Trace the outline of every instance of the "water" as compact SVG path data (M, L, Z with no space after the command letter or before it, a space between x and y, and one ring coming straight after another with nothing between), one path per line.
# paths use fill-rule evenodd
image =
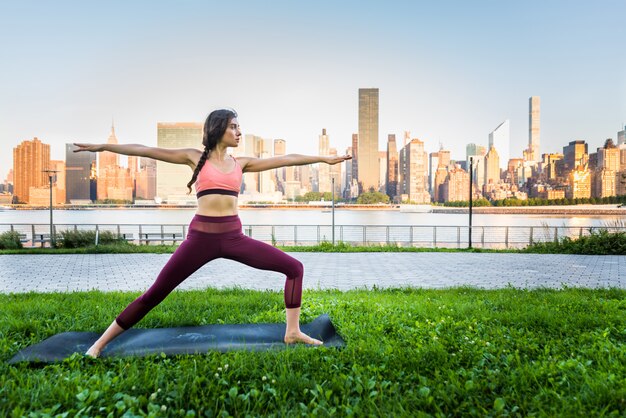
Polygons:
M53 210L54 224L188 224L195 212L195 208L188 209L94 209L72 210ZM402 213L397 210L359 210L337 209L335 213L335 225L403 225L426 226L464 226L468 224L468 214L416 213ZM578 215L574 216L513 214L473 214L473 226L571 226L576 227L613 225L619 222L624 222L624 217L616 216ZM243 224L248 225L330 225L332 221L332 214L329 210L315 209L240 209L239 214ZM49 224L50 219L48 210L2 210L0 214L0 224L14 224L18 223L37 224Z

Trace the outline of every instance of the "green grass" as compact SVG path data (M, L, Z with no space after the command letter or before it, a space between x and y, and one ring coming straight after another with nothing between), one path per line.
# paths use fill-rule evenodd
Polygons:
M458 252L527 253L560 254L620 255L626 255L626 232L610 232L606 229L602 229L576 239L562 238L555 242L538 242L521 249L440 248L403 247L396 244L360 246L339 241L334 245L326 241L314 246L276 246L284 251L293 252L338 252L342 253L355 252ZM14 249L0 249L0 254L80 254L103 253L171 253L175 251L177 245L136 245L123 241L118 243L72 248L36 248ZM1 248L11 248L10 246L0 247Z
M247 352L211 353L207 355L90 360L79 355L58 364L41 367L6 365L6 361L22 348L63 331L102 331L138 293L109 292L0 295L0 416L159 416L312 416L622 416L626 411L626 291L614 289L516 290L482 290L459 288L446 290L305 291L303 313L305 322L322 313L328 313L348 345L342 349L296 347L288 350L254 353ZM285 319L281 293L239 290L210 290L175 292L137 325L145 328L220 323L281 322Z
M344 253L367 252L466 252L475 253L486 252L501 253L520 252L520 250L510 249L506 250L504 249L498 250L492 249L470 248L449 248L439 247L435 248L431 247L405 247L393 244L381 245L373 245L365 246L353 245L343 242L337 242L334 246L329 242L322 242L321 244L309 246L276 246L285 252L333 252Z
M508 253L522 251L513 249L505 250L484 249L476 248L469 249L465 248L433 248L411 247L402 247L395 245L382 245L360 246L352 245L341 242L333 246L331 243L325 242L320 243L322 244L309 246L276 246L282 250L289 252L339 252L343 253L364 252L464 252L477 253L481 252ZM85 247L75 248L29 248L0 250L0 255L19 254L86 254L109 253L173 253L178 246L176 245L137 245L124 243L120 244L93 245Z
M29 254L87 254L110 253L114 254L123 253L172 253L176 250L177 246L173 245L137 245L124 243L120 244L91 245L86 247L72 248L29 248L5 250L0 250L0 255Z

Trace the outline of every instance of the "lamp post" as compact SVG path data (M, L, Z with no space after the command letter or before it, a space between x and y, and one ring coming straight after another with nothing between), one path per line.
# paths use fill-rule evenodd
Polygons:
M470 157L470 174L469 197L469 235L468 240L470 250L472 247L472 209L473 187L473 157Z
M52 181L54 174L58 172L58 170L51 170L47 169L49 170L43 170L43 172L48 173L49 178L50 192L50 230L51 248L55 248L55 240L53 222L53 210L52 187Z
M332 200L332 244L334 247L335 243L335 193L335 189L334 185L335 181L334 173L331 177Z

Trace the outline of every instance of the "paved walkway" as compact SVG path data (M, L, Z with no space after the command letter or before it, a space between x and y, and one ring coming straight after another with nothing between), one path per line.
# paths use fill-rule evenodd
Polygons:
M626 256L545 255L535 254L483 253L290 253L305 265L304 289L341 289L399 287L442 288L458 286L469 286L490 289L512 286L517 288L608 287L626 288ZM0 255L0 293L43 292L66 292L96 289L106 291L141 291L149 287L171 254L90 254L86 255ZM281 290L284 283L282 274L258 270L230 260L218 259L207 264L182 283L179 289L225 288L238 287L261 290L266 289Z

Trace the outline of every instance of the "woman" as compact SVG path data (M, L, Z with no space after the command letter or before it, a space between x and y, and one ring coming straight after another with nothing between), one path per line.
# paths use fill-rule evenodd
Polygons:
M211 260L222 257L238 261L259 269L281 272L286 275L284 298L286 309L286 329L284 340L285 344L302 343L319 345L323 343L300 331L299 323L302 291L303 266L299 261L274 247L243 235L237 211L237 199L243 172L258 172L281 167L317 163L337 164L351 158L350 156L334 157L319 157L294 154L263 159L244 157L235 158L227 154L228 147L237 147L242 136L236 114L233 110L222 109L213 111L206 120L203 131L203 151L195 149L167 149L133 145L107 144L73 144L78 147L74 152L88 151L93 152L107 151L126 155L146 157L171 163L188 165L194 172L187 186L191 193L191 186L195 184L198 202L198 209L190 224L188 235L166 264L151 287L128 306L89 349L86 354L97 358L107 344L126 330L133 326L158 304L177 286L199 268Z

